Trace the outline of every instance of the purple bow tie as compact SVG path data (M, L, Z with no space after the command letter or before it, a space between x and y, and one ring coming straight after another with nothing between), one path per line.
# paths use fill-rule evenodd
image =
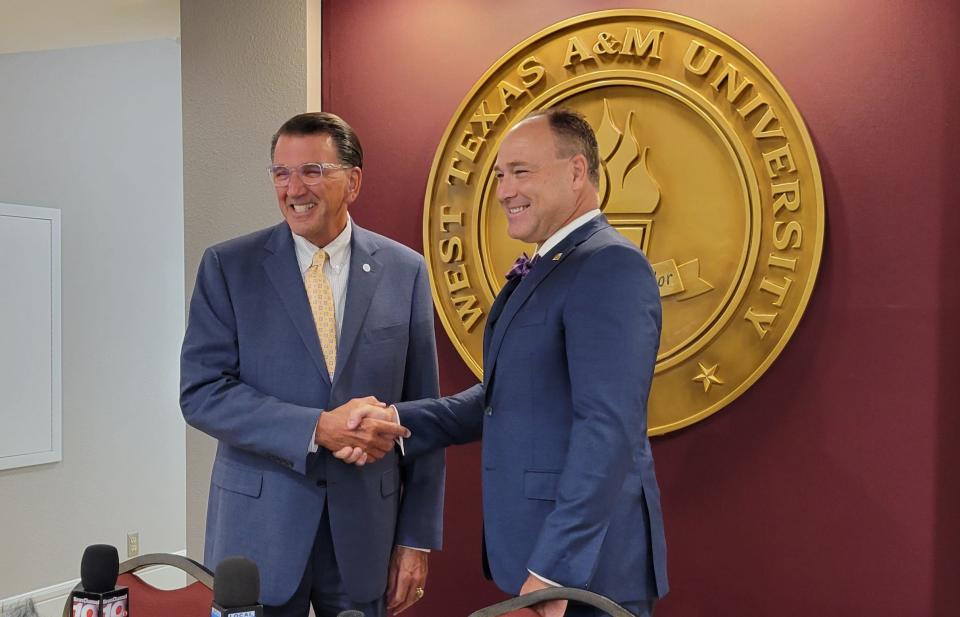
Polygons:
M517 259L510 270L506 275L506 280L511 281L519 277L521 279L526 276L531 269L537 262L540 256L536 253L532 259L524 252Z

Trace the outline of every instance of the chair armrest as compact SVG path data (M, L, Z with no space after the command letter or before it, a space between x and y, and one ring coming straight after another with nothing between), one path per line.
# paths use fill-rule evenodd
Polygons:
M604 596L582 589L563 587L552 587L539 590L510 599L487 607L473 613L468 617L496 617L517 609L526 608L544 601L562 599L586 604L604 611L612 617L635 617L634 615L615 602Z

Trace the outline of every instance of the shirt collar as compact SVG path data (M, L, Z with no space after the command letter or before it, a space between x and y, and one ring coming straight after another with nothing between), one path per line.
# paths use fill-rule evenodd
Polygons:
M341 233L324 247L331 267L334 271L338 271L349 261L350 253L350 246L352 235L352 219L348 216L347 222ZM322 247L318 247L303 237L291 232L294 241L296 254L301 273L304 274L311 265L314 254Z
M571 233L588 222L601 214L600 209L593 209L583 214L558 230L543 242L537 249L536 254L542 257L547 254Z

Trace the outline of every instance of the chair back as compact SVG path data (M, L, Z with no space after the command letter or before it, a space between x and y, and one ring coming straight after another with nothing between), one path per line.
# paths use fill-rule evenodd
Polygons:
M129 589L128 611L135 617L168 617L173 614L182 617L209 617L213 598L213 574L201 564L189 558L171 554L155 553L135 557L120 564L117 584ZM137 571L148 567L160 565L174 567L184 572L195 580L183 587L170 590L160 589L143 580ZM68 596L62 617L71 617L72 603Z

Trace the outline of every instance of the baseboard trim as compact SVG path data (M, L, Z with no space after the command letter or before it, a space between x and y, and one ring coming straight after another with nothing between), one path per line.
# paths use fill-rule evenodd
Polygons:
M16 606L29 600L33 601L39 613L42 604L59 601L61 608L65 602L71 590L79 583L80 579L76 579L0 600L0 614L4 614L9 610Z

